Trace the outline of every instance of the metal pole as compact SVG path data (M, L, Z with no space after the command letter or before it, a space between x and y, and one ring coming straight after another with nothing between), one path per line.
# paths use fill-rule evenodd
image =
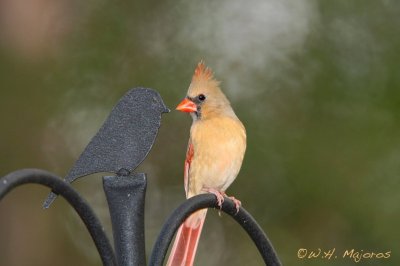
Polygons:
M103 177L103 185L109 207L113 231L114 241L114 247L118 266L141 266L146 265L145 248L144 221L144 206L147 181L145 173L134 173L128 176L107 176Z

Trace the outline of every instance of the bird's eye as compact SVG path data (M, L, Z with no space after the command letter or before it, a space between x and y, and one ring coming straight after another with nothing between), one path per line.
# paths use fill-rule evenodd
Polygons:
M203 94L200 94L198 97L198 98L200 101L204 101L206 98L207 97Z

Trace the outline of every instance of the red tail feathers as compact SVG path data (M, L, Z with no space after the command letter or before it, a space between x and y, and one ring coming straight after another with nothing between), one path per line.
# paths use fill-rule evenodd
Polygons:
M207 211L207 209L203 209L205 210L200 210L188 217L184 223L180 227L177 233L174 244L171 251L170 255L168 259L167 266L192 266L193 264L196 253L198 243L204 223Z

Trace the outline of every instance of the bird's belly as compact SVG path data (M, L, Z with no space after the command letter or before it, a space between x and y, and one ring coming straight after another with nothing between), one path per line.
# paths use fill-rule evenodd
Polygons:
M240 166L240 162L235 158L231 158L232 156L222 158L217 159L219 160L214 160L210 162L209 166L204 168L204 171L200 171L200 175L204 177L203 180L203 186L207 188L213 188L221 190L226 190L227 187L233 182L237 175Z
M225 191L234 180L239 172L243 158L244 150L240 149L241 145L237 145L238 139L232 138L224 142L210 143L195 151L189 174L189 188L193 194L198 194L202 193L204 188L210 188Z

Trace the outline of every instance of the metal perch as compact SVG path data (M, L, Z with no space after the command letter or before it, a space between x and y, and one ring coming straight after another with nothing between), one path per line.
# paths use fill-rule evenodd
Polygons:
M87 146L63 181L59 176L46 171L37 169L24 169L13 172L0 179L0 200L8 193L18 186L30 183L40 184L49 187L52 191L44 205L48 207L57 195L61 195L75 209L87 228L93 240L100 255L103 265L110 266L141 266L146 265L144 218L144 207L147 182L145 174L133 172L145 158L152 147L161 123L161 114L169 111L158 92L151 89L138 88L128 91L120 100L113 109L103 125ZM203 194L188 199L174 211L164 225L154 245L150 259L149 265L154 266L162 265L172 239L180 224L192 213L203 208L219 208L215 196L211 194ZM93 210L70 184L78 178L97 172L104 172L115 173L116 176L103 176L103 186L109 207L113 231L114 245L114 250ZM252 239L266 264L270 266L276 266L281 264L269 240L261 228L249 213L242 208L236 214L236 207L230 199L226 198L222 206L222 210L236 220Z

